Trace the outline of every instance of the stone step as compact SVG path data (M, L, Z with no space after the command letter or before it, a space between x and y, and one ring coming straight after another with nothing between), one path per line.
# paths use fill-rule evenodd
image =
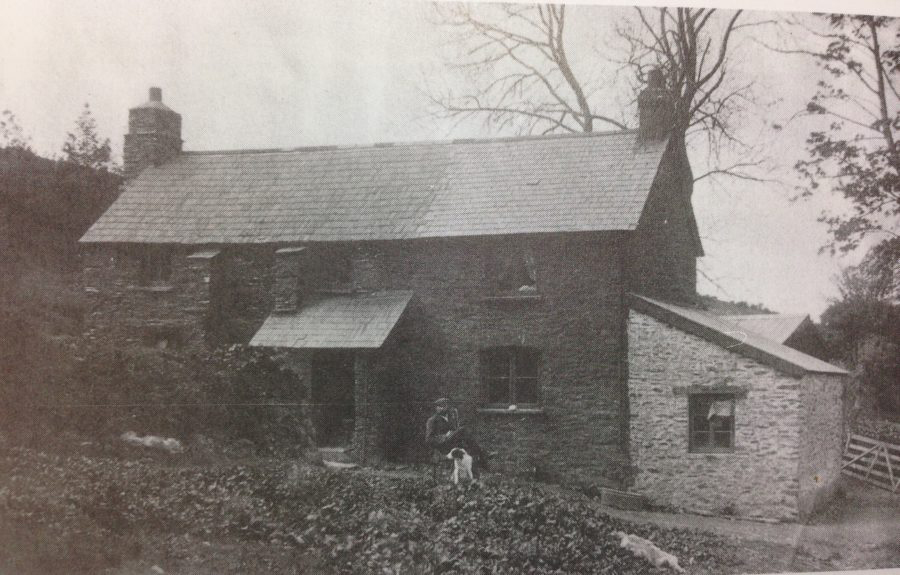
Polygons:
M342 447L320 447L319 452L324 462L329 462L347 464L354 463L350 455L348 448Z
M605 487L601 489L601 504L618 509L629 510L643 510L647 508L647 502L646 497L641 494Z

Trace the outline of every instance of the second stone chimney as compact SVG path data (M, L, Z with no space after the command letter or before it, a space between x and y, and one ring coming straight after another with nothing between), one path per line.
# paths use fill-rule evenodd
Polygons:
M178 155L182 150L181 129L181 115L168 108L162 101L162 90L156 86L149 89L149 100L145 103L129 110L128 132L125 136L123 153L124 173L126 180L135 177L148 167L161 164Z
M639 121L639 136L641 140L658 140L666 137L672 128L674 119L674 105L665 84L665 78L663 72L657 67L649 71L646 88L638 95Z

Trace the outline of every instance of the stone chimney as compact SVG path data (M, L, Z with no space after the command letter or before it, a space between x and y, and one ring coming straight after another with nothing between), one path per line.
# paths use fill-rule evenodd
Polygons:
M181 129L181 115L175 112L162 103L162 90L152 86L149 90L149 101L129 110L129 130L125 136L123 156L125 178L130 179L141 173L145 168L161 164L178 155L182 150Z
M655 68L649 72L646 88L638 95L639 121L639 136L641 140L658 140L666 137L671 130L674 119L674 105L665 84L665 78L661 69Z

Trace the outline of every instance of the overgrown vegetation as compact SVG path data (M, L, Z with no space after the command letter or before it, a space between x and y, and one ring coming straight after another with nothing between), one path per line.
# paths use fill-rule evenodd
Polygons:
M130 430L185 438L200 433L225 441L245 439L262 449L303 448L308 435L301 409L282 404L297 403L296 378L281 370L269 357L238 347L211 351L199 357L173 351L139 347L114 349L100 347L83 340L81 335L86 308L81 282L77 240L117 196L121 182L119 175L70 162L45 159L22 147L0 148L0 239L5 247L0 254L0 346L0 399L5 409L0 428L25 443L44 444L66 432L106 438Z
M132 562L156 563L168 572L393 573L581 573L648 574L660 571L620 548L614 532L619 529L648 538L677 556L690 573L722 573L747 571L746 554L733 543L700 533L625 524L602 513L587 498L556 494L547 488L493 479L464 491L420 476L393 477L369 471L336 473L282 461L200 467L178 467L149 460L134 461L122 458L48 455L22 448L0 449L0 534L6 541L12 532L25 544L16 552L0 555L0 570L21 573L99 573ZM230 541L257 551L245 558L228 545ZM240 560L236 565L222 565L221 549Z
M822 315L822 326L833 360L849 367L853 372L858 398L857 412L865 416L873 414L882 417L900 419L900 313L893 270L884 266L876 254L866 257L860 265L845 269L838 282L841 297L830 305Z

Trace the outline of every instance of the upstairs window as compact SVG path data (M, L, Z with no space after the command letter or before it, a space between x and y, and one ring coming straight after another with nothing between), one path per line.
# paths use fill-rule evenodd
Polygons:
M735 396L728 394L691 394L689 398L689 451L694 452L704 452L733 451L734 445Z
M314 251L316 280L314 282L318 290L326 292L348 292L353 290L353 251L345 246L325 244Z
M484 398L486 405L500 407L534 405L539 403L540 354L536 349L520 347L498 347L484 350L481 355L481 364Z
M508 243L498 247L488 258L487 275L492 295L531 295L537 293L537 276L535 259L530 249Z
M171 260L172 255L171 250L164 246L155 246L152 245L144 247L141 253L139 276L140 285L151 286L167 285L171 278L172 269Z

